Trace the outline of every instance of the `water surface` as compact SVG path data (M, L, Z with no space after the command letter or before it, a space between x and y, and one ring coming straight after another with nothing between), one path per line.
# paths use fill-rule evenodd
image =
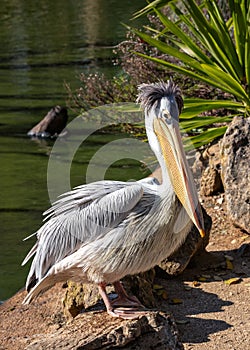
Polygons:
M80 85L77 77L80 72L103 72L109 77L119 72L119 68L112 65L113 47L124 38L125 32L121 22L128 23L134 11L145 5L144 0L137 1L99 0L65 1L35 0L2 0L0 15L0 141L1 163L0 174L1 180L0 221L0 300L4 300L23 287L29 266L22 267L19 265L34 241L30 240L23 242L23 238L37 230L41 224L42 213L50 204L47 189L47 170L48 156L53 142L37 141L26 138L26 132L35 124L55 105L64 105L67 95L63 82L69 83L73 89ZM117 136L101 134L89 139L80 149L73 163L72 186L84 182L84 175L88 162L92 155L100 146ZM126 160L126 167L121 167L121 163L115 164L108 172L108 177L123 180L143 177L136 161ZM70 112L70 119L76 117Z

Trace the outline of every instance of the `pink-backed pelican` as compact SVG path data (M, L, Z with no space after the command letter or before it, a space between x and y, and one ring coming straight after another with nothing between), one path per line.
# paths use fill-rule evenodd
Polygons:
M197 227L202 237L205 233L202 213L193 179L188 166L181 139L179 128L179 117L183 104L180 89L170 80L166 82L158 82L154 84L143 84L139 86L138 100L145 112L145 124L149 144L157 158L162 170L162 184L158 183L156 179L150 178L132 182L110 181L100 181L80 186L65 194L46 212L47 220L37 232L37 241L25 259L23 265L34 256L26 284L28 294L23 302L28 304L42 292L58 282L70 280L97 284L109 315L124 318L133 318L138 316L141 305L137 298L128 296L120 281L124 276L135 274L149 270L171 254L184 242L193 224ZM106 284L113 284L119 297L111 302L106 292Z

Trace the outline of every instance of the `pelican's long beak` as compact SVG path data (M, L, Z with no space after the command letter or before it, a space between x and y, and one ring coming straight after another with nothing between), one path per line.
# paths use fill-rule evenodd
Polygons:
M168 117L169 123L163 118L158 118L154 119L154 130L159 141L162 150L162 154L164 158L172 185L177 196L191 219L199 231L202 238L205 236L205 232L202 212L194 182L190 169L187 162L181 138L179 127L179 123L170 116L168 111L165 112Z

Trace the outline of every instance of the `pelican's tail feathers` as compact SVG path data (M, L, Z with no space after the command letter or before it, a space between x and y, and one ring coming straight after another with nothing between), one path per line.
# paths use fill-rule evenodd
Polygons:
M23 301L22 304L29 304L35 299L43 292L44 292L49 289L55 284L55 280L53 275L49 275L40 280L40 282L35 285L34 288L32 288Z

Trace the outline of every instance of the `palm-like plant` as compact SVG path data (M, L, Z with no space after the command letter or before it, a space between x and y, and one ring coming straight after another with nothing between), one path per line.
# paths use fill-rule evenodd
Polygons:
M228 7L232 16L227 20L224 16L217 2L213 0L206 0L198 5L198 1L190 0L185 1L155 0L143 9L137 12L135 16L140 16L154 11L163 25L163 30L158 30L148 27L149 33L132 29L140 38L163 53L174 57L178 60L177 64L140 53L138 54L172 70L220 89L231 96L231 100L223 100L185 99L185 107L181 117L182 126L187 131L207 126L215 122L222 122L229 121L235 115L242 114L246 116L250 116L250 92L249 88L250 74L250 0L228 0ZM193 136L193 143L198 147L224 134L226 126L210 127L200 135ZM231 111L231 114L225 117L198 117L203 111L225 108ZM164 6L169 6L176 18L175 22L169 19L160 9Z

